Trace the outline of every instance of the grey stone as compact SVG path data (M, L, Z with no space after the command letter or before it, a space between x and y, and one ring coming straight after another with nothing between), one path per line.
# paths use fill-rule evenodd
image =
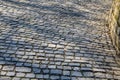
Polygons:
M43 79L43 74L36 74L36 78L37 78L40 79L38 78Z
M2 65L0 65L0 70L2 67Z
M56 68L56 65L49 65L48 68Z
M46 65L40 65L40 68L46 68L48 66Z
M16 76L19 77L24 77L25 75L25 73L17 73Z
M68 75L69 76L70 75L70 71L63 71L63 75Z
M66 76L61 76L61 79L64 80L71 80L71 78Z
M5 64L5 61L0 61L0 64Z
M72 76L74 76L81 77L82 75L82 73L77 71L72 71Z
M52 50L45 50L45 53L50 54L54 53L53 52Z
M79 71L80 69L80 67L74 67L73 70L75 71Z
M3 70L12 71L13 71L14 67L15 66L11 66L7 65L9 66L3 66Z
M62 70L51 70L50 73L52 74L56 74L57 75L62 74Z
M22 80L32 80L29 78L22 78Z
M33 52L26 52L25 54L31 56L33 56L37 53Z
M1 74L2 75L6 75L7 72L5 71L1 71L0 75Z
M35 78L35 74L31 73L27 73L25 77L30 78Z
M18 62L17 61L16 66L20 66L18 67L23 66L23 63L22 62Z
M95 76L96 77L101 78L105 78L105 74L103 73L98 72L94 74Z
M54 44L48 44L48 47L52 47L53 48L57 46Z
M65 47L62 45L57 44L56 48L60 48L63 49Z
M49 79L49 74L45 75L42 76L46 79Z
M24 63L24 66L29 66L27 67L31 66L31 63Z
M20 78L14 77L13 80L22 80Z
M83 72L83 75L87 77L93 77L94 76L93 72Z
M7 72L7 74L5 75L10 76L15 76L15 72Z
M4 58L6 59L4 60L11 61L11 58Z
M41 69L40 71L40 68L33 68L33 72L36 73L40 73Z
M60 55L64 54L64 51L54 51L54 54L62 54Z
M32 67L40 67L40 64L32 64Z
M64 70L71 70L72 68L73 67L67 66L63 66Z
M113 47L111 40L108 34L109 30L104 24L105 22L106 13L110 8L112 0L10 0L0 0L0 66L0 77L9 78L9 80L15 80L13 79L24 80L62 80L95 80L106 80L111 79L109 80L119 79L120 68L116 61L119 62L119 58L115 60L116 55L111 55L116 53L116 51ZM114 32L119 32L119 29L111 31L111 35ZM5 68L5 66L13 66L13 68ZM111 21L111 24L115 25L117 23L113 24ZM118 37L114 39L119 39ZM117 10L115 9L113 12ZM112 27L115 28L117 27Z
M111 74L106 74L106 78L110 78L113 79L113 75Z
M43 73L45 73L45 74L50 72L50 70L49 69L45 69L44 68Z
M20 55L24 55L25 52L23 51L18 51L14 54Z
M59 78L59 76L50 76L50 79L53 80L58 80Z
M79 70L86 71L92 71L92 68L90 67L83 67Z
M15 71L22 72L31 72L31 68L25 67L17 67L16 66Z

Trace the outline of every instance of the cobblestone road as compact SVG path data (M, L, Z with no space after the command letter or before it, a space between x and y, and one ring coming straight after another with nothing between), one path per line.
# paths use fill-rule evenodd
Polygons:
M17 80L120 80L120 66L116 62L113 55L116 52L111 44L111 41L108 35L108 28L104 25L105 21L104 17L106 13L109 9L110 4L110 0L0 0L0 79Z

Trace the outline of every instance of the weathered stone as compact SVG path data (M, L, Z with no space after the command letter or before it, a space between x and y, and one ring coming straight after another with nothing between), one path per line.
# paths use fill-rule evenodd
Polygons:
M32 80L29 78L22 78L22 80Z
M56 65L49 65L48 68L56 68Z
M52 74L56 74L57 75L62 74L62 70L51 70L50 73Z
M36 73L40 73L41 70L38 68L33 68L33 72Z
M9 72L5 75L10 76L15 76L15 72Z
M93 77L93 75L94 77L93 72L83 72L83 75L86 77Z
M43 73L47 74L45 73L49 73L50 70L48 69L44 69L43 72Z
M18 67L23 66L23 63L22 62L18 62L17 64L16 62L16 66L20 66Z
M50 79L53 80L58 80L59 78L59 76L51 76Z
M94 74L97 78L105 78L105 74L103 73L98 72Z
M38 67L36 68L40 67L40 64L32 64L32 67Z
M43 79L43 74L36 74L36 78L37 78L40 79L38 78Z
M7 65L9 66L5 66L4 65L3 70L12 71L13 71L14 67L15 66L11 66Z
M31 56L33 56L37 53L33 52L26 52L25 54Z
M24 66L28 66L27 67L31 66L31 63L24 63Z
M49 74L42 76L46 79L47 79L49 78Z
M2 67L2 65L0 65L0 70Z
M22 80L20 78L14 77L13 80Z
M2 70L0 74L2 75L6 75L7 72L3 71Z
M76 76L81 77L82 76L81 72L76 71L72 71L72 76Z
M35 76L35 74L31 73L27 73L25 77L30 78L34 78Z
M19 72L31 72L31 68L23 67L16 67L15 70Z
M102 80L119 80L120 76L120 70L119 66L116 62L113 55L116 51L111 44L111 40L108 35L109 29L103 24L106 24L105 19L106 14L111 5L111 0L0 0L0 78L9 78L9 80ZM114 33L119 34L120 29L116 27L118 29L113 29ZM114 21L110 24L116 25L120 22L112 19ZM114 13L115 17L114 18L118 17L117 13L119 13L116 8ZM5 66L13 66L13 68L5 68ZM119 3L114 4L119 7ZM118 39L118 37L115 38Z
M63 71L63 75L68 75L69 76L70 75L70 71Z
M16 76L19 77L24 77L25 75L25 73L17 73Z
M57 46L54 44L49 44L48 47L49 47L53 48Z
M71 80L71 78L66 76L61 76L61 79L64 80Z

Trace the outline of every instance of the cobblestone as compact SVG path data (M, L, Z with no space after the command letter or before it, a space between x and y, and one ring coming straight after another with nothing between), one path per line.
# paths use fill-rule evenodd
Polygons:
M36 73L40 73L41 70L38 68L33 68L33 72Z
M35 74L29 73L27 73L25 77L31 78L35 78Z
M0 70L2 67L2 65L0 65Z
M75 71L73 71L72 74L72 76L82 76L81 72Z
M56 68L56 65L49 65L48 68Z
M16 69L15 70L19 72L31 72L31 68L23 67L16 67Z
M0 74L3 75L4 75L8 72L2 71L1 72Z
M36 78L38 79L42 79L43 77L43 75L41 74L36 74Z
M51 70L50 74L51 73L52 74L56 74L57 75L62 74L62 70Z
M105 74L103 73L98 72L94 74L96 75L95 76L99 78L105 78Z
M5 75L10 76L15 76L15 72L7 72L7 74Z
M28 78L22 78L22 80L31 80Z
M63 77L62 75L61 80L70 80L70 77L64 76Z
M4 70L10 71L14 70L14 66L4 66L3 69Z
M113 55L116 52L112 45L111 41L108 35L108 28L104 24L106 23L105 19L105 15L107 15L107 11L110 9L111 1L113 0L0 0L0 78L9 78L9 80L115 80L113 79L120 80L120 66L116 62Z
M20 78L14 77L13 80L20 80Z
M70 75L70 71L63 71L63 75L68 75L69 76Z
M93 72L83 72L83 75L87 77L93 77L94 76Z
M59 76L51 76L50 78L51 80L55 80L59 79Z
M16 73L16 76L19 77L24 77L25 75L25 73Z

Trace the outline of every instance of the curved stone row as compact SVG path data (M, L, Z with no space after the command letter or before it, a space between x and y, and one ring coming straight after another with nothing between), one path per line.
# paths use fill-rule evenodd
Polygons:
M0 0L0 80L120 80L120 66L116 62L114 58L113 54L115 54L115 50L107 33L109 29L104 25L105 21L103 16L104 16L106 11L111 9L108 7L112 5L108 4L112 0Z

